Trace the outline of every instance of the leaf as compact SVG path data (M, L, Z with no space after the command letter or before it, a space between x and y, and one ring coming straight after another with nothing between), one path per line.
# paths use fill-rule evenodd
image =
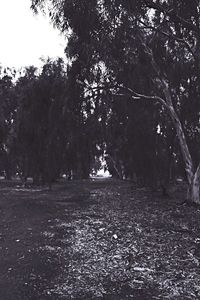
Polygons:
M133 269L134 271L143 272L148 271L146 272L150 272L154 271L148 268L140 267L134 267Z

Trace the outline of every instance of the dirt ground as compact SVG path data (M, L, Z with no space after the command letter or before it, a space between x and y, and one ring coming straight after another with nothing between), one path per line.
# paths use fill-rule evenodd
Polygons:
M0 223L0 300L63 300L73 299L80 300L101 299L110 300L139 299L200 299L200 208L181 204L184 199L184 190L180 185L172 198L162 198L159 192L153 193L147 189L138 189L130 182L97 179L82 181L60 182L54 186L52 192L42 188L21 188L17 182L0 182L0 210L1 214Z

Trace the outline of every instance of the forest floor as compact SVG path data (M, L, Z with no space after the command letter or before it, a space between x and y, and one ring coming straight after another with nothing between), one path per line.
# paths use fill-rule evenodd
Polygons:
M22 188L15 182L0 182L0 193L0 300L89 300L94 299L116 300L133 299L137 300L166 299L200 299L200 208L180 204L184 201L182 188L180 184L173 197L169 199L161 197L160 193L153 193L147 189L136 189L131 182L123 182L110 179L95 179L97 180L63 182L56 184L51 192L43 188Z

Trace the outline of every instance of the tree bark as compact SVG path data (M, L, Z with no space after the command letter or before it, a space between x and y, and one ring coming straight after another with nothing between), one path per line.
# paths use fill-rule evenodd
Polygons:
M182 125L178 116L174 109L171 98L169 88L167 82L164 82L165 88L164 87L164 92L166 99L168 113L170 116L176 131L182 155L185 166L185 170L187 178L188 184L188 189L187 200L197 204L200 204L200 163L196 170L196 173L194 170L193 162L187 143Z
M197 168L195 174L194 172L192 183L189 185L188 190L188 197L189 199L187 200L190 200L195 203L198 204L200 204L200 162Z

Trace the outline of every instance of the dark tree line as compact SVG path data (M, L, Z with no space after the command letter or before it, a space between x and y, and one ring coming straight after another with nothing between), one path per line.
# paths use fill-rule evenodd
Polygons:
M48 3L50 17L55 25L67 35L66 55L70 63L66 69L61 60L54 62L48 61L39 74L32 68L27 69L25 74L14 83L7 75L1 78L1 99L2 104L1 121L1 157L5 157L2 167L8 177L16 168L24 179L28 176L32 176L35 182L50 182L66 171L73 170L77 177L86 178L102 153L106 156L107 166L113 176L135 179L141 185L163 185L179 176L183 177L188 183L188 199L199 204L200 168L200 102L199 98L200 88L199 73L200 59L199 55L200 51L200 1L183 1L167 0L163 1L143 0L64 0L58 1L52 0ZM32 0L32 9L44 8L45 0ZM6 105L12 110L6 112Z
M99 151L96 146L98 137L96 133L97 128L94 123L93 117L87 111L87 101L81 95L81 90L76 84L73 68L67 69L62 60L60 59L54 61L48 60L43 66L41 72L34 67L27 68L21 76L16 79L3 73L0 80L0 94L1 108L0 129L1 133L0 150L0 158L1 174L10 179L17 173L25 184L28 177L32 177L34 184L50 184L63 174L71 176L73 174L73 178L88 178L95 161L95 157L99 155Z

